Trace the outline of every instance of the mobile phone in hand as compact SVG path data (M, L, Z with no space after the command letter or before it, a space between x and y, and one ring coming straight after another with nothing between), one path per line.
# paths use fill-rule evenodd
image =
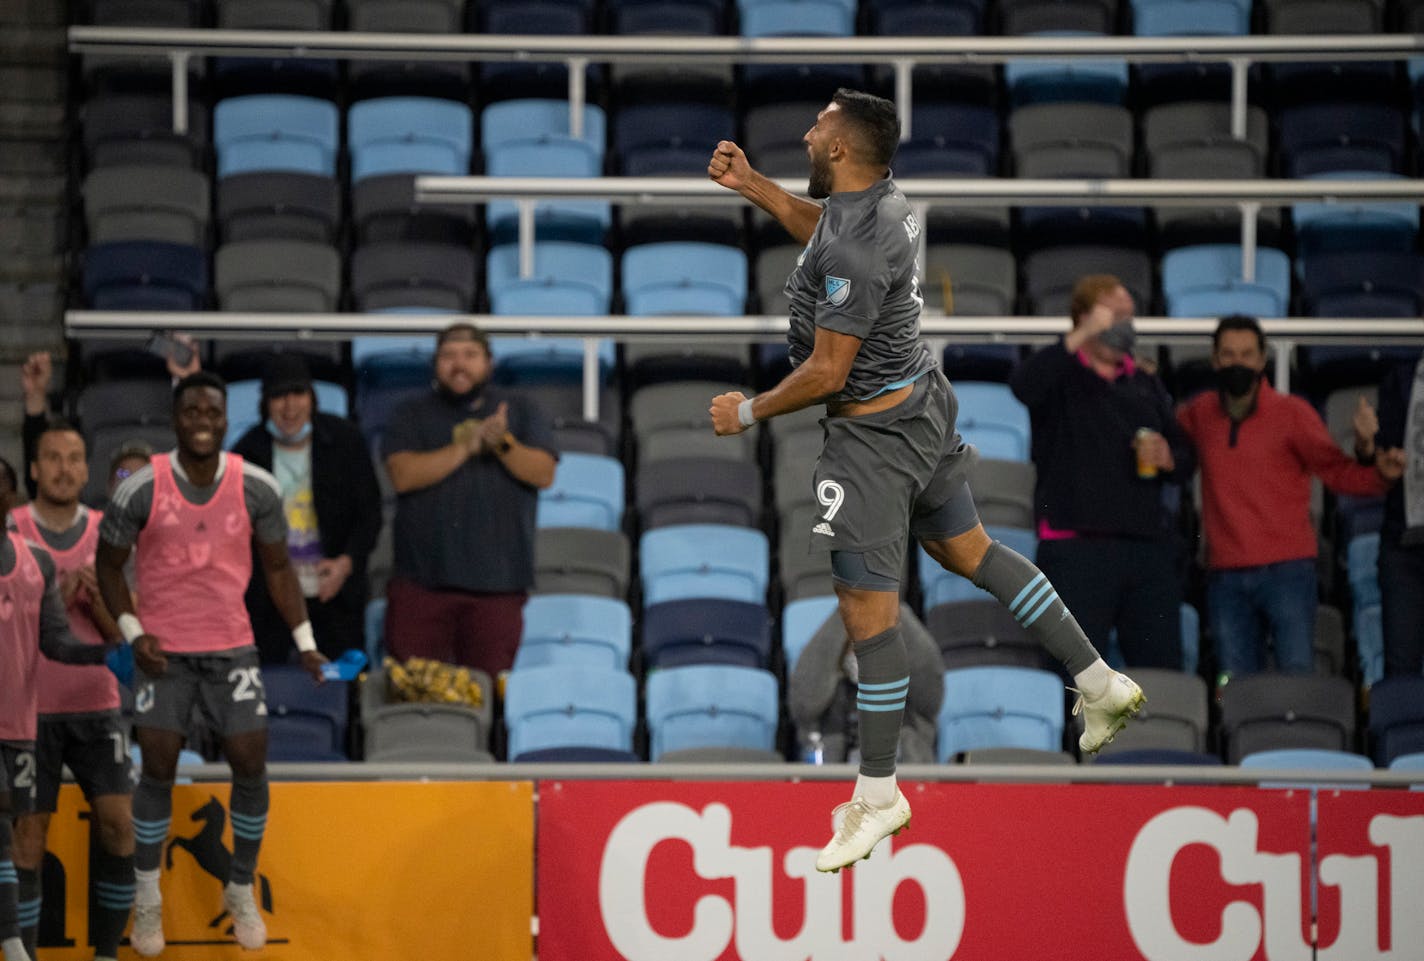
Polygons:
M194 351L193 347L176 338L173 334L165 331L155 331L146 342L146 351L171 361L180 368L187 367L192 361L194 357Z

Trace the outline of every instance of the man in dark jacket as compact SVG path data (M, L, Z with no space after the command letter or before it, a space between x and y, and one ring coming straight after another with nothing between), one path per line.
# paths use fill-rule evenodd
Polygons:
M368 597L367 562L382 525L380 493L367 445L359 430L347 419L318 411L308 365L297 355L277 354L264 371L260 404L261 423L246 431L232 449L243 458L273 473L280 483L289 528L288 549L303 590L319 650L333 660L345 649L363 646L363 614ZM252 578L246 597L256 642L264 662L286 662L291 652L290 630L271 603L263 578Z

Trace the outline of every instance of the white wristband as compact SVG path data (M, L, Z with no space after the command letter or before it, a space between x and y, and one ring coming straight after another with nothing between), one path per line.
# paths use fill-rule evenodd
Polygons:
M298 650L303 653L316 651L317 648L312 627L310 621L304 621L292 630L293 639Z
M146 633L139 619L133 613L123 613L118 616L117 625L126 642L131 644L136 639Z
M750 427L755 425L757 421L752 411L753 399L746 399L740 403L737 410L739 423L744 427Z

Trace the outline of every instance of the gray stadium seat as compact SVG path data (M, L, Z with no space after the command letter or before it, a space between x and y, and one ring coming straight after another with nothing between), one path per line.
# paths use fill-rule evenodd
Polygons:
M985 665L1012 666L1046 669L1051 665L1042 648L1019 624L1005 606L993 598L982 600L959 601L937 605L926 612L925 625L940 648L946 670Z
M365 736L365 761L418 761L489 762L494 760L488 749L492 722L494 689L488 676L474 669L471 674L489 696L479 709L460 705L393 702L387 698L385 672L379 668L368 673L360 693L362 725Z
M535 593L580 593L622 599L627 595L630 573L630 549L627 538L620 532L602 531L584 528L543 528L536 531L535 552Z
M926 254L927 263L922 291L927 309L962 316L1013 315L1017 286L1017 263L1011 251L1001 247L972 244L929 244Z
M639 467L634 486L640 529L645 530L668 525L710 523L757 527L760 523L762 507L762 473L756 463L704 458L680 458L645 462Z
M329 243L336 237L341 217L340 186L333 177L295 171L269 171L234 174L219 180L216 187L217 220L221 239L226 242L262 239L282 239Z
M331 245L300 240L246 240L225 244L217 250L214 260L215 287L221 310L241 311L329 312L335 310L340 296L341 256Z
M1031 462L1026 462L981 458L976 462L969 475L969 486L982 523L986 524L1031 529L1035 526L1034 507L1035 468Z
M173 400L171 384L166 380L96 381L82 389L76 401L75 414L80 426L88 433L110 426L124 424L141 424L166 428L171 425Z
M315 31L330 30L332 26L331 0L216 0L217 26L223 29L277 29Z
M148 240L202 246L206 244L209 204L209 184L206 176L194 170L171 166L115 166L95 169L84 179L83 191L90 243L125 240Z
M1204 752L1207 747L1208 713L1208 697L1205 682L1196 675L1163 669L1138 668L1131 670L1131 676L1143 689L1148 700L1140 715L1129 723L1100 753L1104 755L1134 750L1156 749ZM1076 729L1082 731L1080 722Z
M1078 279L1087 274L1106 273L1116 275L1133 297L1139 311L1148 310L1153 302L1153 267L1151 258L1142 249L1080 245L1042 249L1025 258L1023 271L1032 314L1043 316L1067 316L1071 291Z
M472 251L457 245L392 241L368 244L357 248L351 259L351 287L359 310L370 312L396 308L420 307L466 313L473 308L478 267Z
M1240 758L1255 751L1282 748L1318 748L1349 751L1355 747L1355 693L1353 685L1343 678L1288 675L1271 673L1235 678L1221 690L1221 735L1226 763L1239 763Z
M1098 103L1049 103L1019 107L1010 114L1008 124L1018 177L1086 176L1110 178L1127 176L1131 174L1134 136L1132 114L1124 107Z

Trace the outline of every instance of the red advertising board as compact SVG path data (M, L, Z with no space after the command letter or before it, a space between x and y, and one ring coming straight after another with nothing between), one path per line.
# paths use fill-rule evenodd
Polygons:
M1319 961L1424 961L1424 792L1399 790L1345 791L1319 791L1317 841L1319 885Z
M847 797L849 785L817 783L544 782L540 787L537 881L540 961L1001 961L1005 959L1124 961L1277 961L1310 957L1309 797L1307 792L1223 787L903 784L914 812L910 831L882 843L870 859L836 876L814 871L814 856L829 837L829 810Z

